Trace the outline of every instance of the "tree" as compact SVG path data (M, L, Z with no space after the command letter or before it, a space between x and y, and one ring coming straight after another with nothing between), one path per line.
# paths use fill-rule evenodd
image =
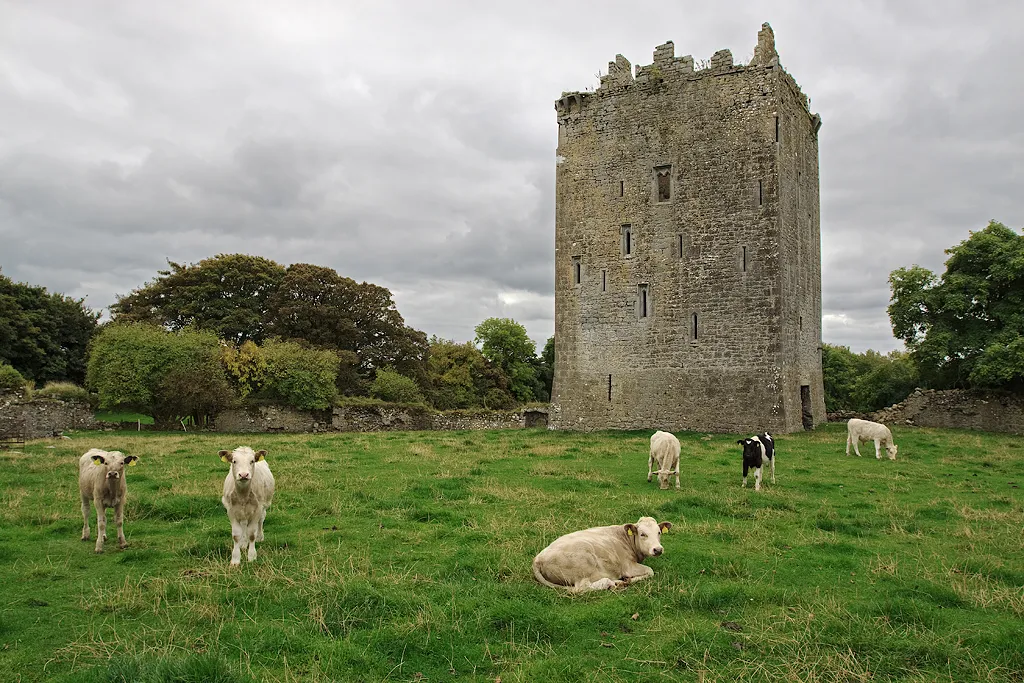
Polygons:
M431 337L427 365L426 393L431 403L437 409L444 410L489 407L507 407L515 403L515 398L508 392L509 384L508 377L486 359L478 348L469 342L459 344L453 341Z
M509 377L511 392L520 401L524 402L534 400L542 386L538 378L535 365L536 345L528 336L525 327L510 318L489 318L480 323L475 329L475 341L481 344L481 351L485 358L498 367Z
M554 363L555 359L554 348L554 336L550 336L547 340L537 363L538 378L542 385L543 393L537 395L537 399L543 401L549 401L551 397L554 372Z
M918 377L915 366L906 352L894 351L884 355L870 349L862 354L853 353L848 347L823 344L822 357L826 411L843 411L870 412L898 403L908 396L918 384Z
M94 338L88 364L87 385L99 394L100 407L106 409L127 409L151 415L159 425L173 425L179 418L192 417L197 423L220 412L233 398L221 358L221 343L213 333L191 330L172 332L156 326L140 323L106 325Z
M87 346L96 329L99 313L88 309L81 299L76 300L61 294L47 292L46 288L16 283L0 273L0 362L7 362L25 377L39 384L51 381L68 381L80 384L85 380Z
M221 254L192 265L184 265L168 261L170 270L158 271L159 276L151 282L119 299L111 307L113 319L124 322L144 322L164 326L171 330L180 330L189 327L212 331L220 338L235 344L241 344L248 340L260 343L267 337L268 302L280 285L285 273L284 268L275 262L261 257L241 254Z
M336 381L339 364L339 356L328 350L307 348L293 341L270 340L260 349L266 361L265 378L261 395L302 410L320 410L330 408L337 396Z
M279 288L269 301L270 328L274 334L287 339L299 339L317 347L355 353L359 360L358 370L361 377L369 380L377 369L391 366L402 374L418 379L424 379L427 342L425 334L406 326L388 289L367 282L359 283L340 275L334 269L308 264L294 264L287 269Z
M400 374L392 368L377 369L375 378L370 390L370 396L385 401L397 403L424 403L424 398L419 387L413 379Z
M999 222L991 221L987 227L947 251L946 269L941 277L918 265L894 270L890 275L891 303L888 308L894 335L906 342L910 355L927 385L936 388L962 387L1024 389L1024 344L1020 342L1024 329L1024 237Z

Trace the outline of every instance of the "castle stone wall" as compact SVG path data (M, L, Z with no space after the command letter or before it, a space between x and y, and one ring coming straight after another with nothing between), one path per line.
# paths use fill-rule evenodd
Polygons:
M556 102L559 130L556 174L555 367L551 427L573 429L646 428L742 431L766 429L789 432L810 424L825 422L820 357L821 320L817 156L818 118L811 115L796 83L780 68L770 27L764 25L750 66L735 65L728 49L715 53L706 69L695 70L693 57L675 57L672 43L656 47L653 64L635 68L621 55L609 64L598 91L566 93Z

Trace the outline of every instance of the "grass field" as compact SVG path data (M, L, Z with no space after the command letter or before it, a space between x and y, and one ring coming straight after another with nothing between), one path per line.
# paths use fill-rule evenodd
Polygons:
M682 491L661 491L645 481L649 432L583 434L519 431L296 435L78 433L73 440L33 442L20 453L0 453L0 681L544 681L765 680L822 681L1020 681L1024 676L1024 477L1020 437L897 427L900 460L844 456L845 427L832 424L815 432L778 436L778 482L759 493L740 488L740 448L729 435L682 434ZM630 522L645 514L675 525L663 539L665 555L647 560L656 576L624 590L571 597L534 583L529 566L534 555L558 535L590 526ZM266 449L279 486L256 562L229 569L230 529L218 496L226 469L215 453L244 444ZM76 459L91 446L140 455L139 465L129 470L125 528L130 547L122 551L110 539L102 556L81 541Z

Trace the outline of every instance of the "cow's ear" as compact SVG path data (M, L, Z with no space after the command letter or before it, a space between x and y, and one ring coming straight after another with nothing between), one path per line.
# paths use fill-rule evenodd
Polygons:
M742 445L746 442L745 441L741 439L742 440L737 440L736 443Z
M663 522L659 523L659 529L663 532L667 532L673 527L672 523L668 522Z
M255 461L258 462L264 460L267 454L267 450L262 449L257 451L255 455Z
M96 465L100 465L105 464L105 458L102 456L98 455L94 455L92 458L93 463Z
M125 457L124 462L129 466L135 466L138 460L137 456L130 455Z
M226 450L219 451L219 456L222 461L230 464L232 461L231 452Z
M636 525L631 523L626 523L628 524L623 525L627 535L631 537L636 535L637 531Z

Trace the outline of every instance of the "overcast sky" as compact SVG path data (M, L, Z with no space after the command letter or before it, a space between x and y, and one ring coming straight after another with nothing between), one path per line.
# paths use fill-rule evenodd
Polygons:
M195 262L218 253L250 252L287 264L308 261L390 288L408 325L463 342L485 317L514 317L540 346L553 332L554 169L557 126L553 104L562 92L591 88L618 52L635 64L650 64L654 46L673 39L677 56L692 54L698 62L727 47L738 61L749 61L762 21L772 23L782 64L795 77L824 121L820 134L824 340L860 351L900 349L887 320L889 271L917 263L941 272L945 250L995 218L1018 230L1024 225L1024 2L945 1L720 3L399 1L125 0L0 0L0 270L11 278L81 298L97 310L156 276L168 261Z

